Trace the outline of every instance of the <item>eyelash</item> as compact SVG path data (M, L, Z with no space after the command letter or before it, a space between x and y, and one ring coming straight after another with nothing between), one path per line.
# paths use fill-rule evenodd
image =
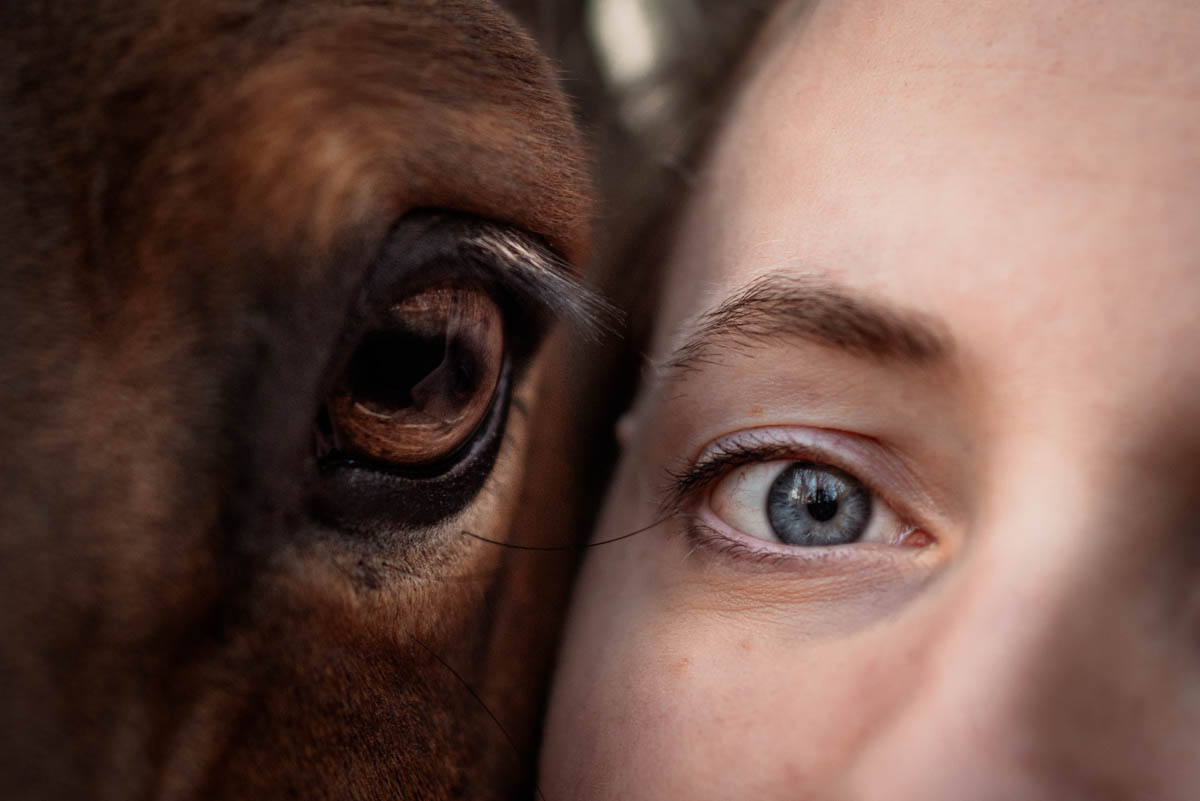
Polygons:
M662 516L672 516L683 514L686 507L695 502L702 493L734 469L754 463L806 457L810 454L798 453L797 448L775 443L763 443L758 445L742 446L723 446L715 452L707 453L694 463L677 470L667 469L668 479L662 493L662 499L659 505Z
M310 510L326 525L368 538L400 528L425 529L460 511L486 488L506 432L513 395L553 321L562 319L587 331L604 328L608 306L569 276L555 271L557 257L527 234L491 222L449 212L429 211L412 212L396 223L361 278L344 314L342 333L326 357L325 378L315 394L307 466ZM357 443L346 449L338 440L329 409L330 397L342 387L360 349L372 336L400 338L405 329L402 317L392 315L399 304L440 287L486 298L496 311L502 332L498 381L481 420L453 450L426 460L393 461Z
M863 468L827 449L795 442L783 443L751 431L732 435L738 439L709 448L693 463L677 470L668 470L660 508L663 517L684 517L684 534L691 542L743 561L759 564L795 565L796 559L828 561L846 558L846 546L805 548L784 546L787 550L762 547L729 536L702 522L694 509L711 488L737 468L762 462L811 460L839 468L856 477L870 493L894 509L901 520L912 531L920 529L902 504L896 502L873 481L863 477Z

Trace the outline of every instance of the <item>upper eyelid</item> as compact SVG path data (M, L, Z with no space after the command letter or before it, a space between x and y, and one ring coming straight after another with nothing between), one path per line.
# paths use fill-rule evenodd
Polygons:
M667 478L660 492L659 511L664 515L677 511L687 500L731 471L747 464L782 460L797 452L795 448L765 447L744 448L699 458L677 470L667 469Z

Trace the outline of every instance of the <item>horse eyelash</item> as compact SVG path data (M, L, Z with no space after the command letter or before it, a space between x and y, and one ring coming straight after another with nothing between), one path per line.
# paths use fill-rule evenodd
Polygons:
M597 341L607 335L617 335L623 323L623 315L619 310L573 275L569 266L547 247L507 227L489 222L478 222L464 240L465 244L485 255L484 262L493 261L508 265L510 269L504 281L523 294L530 297L551 313L565 320L591 341Z

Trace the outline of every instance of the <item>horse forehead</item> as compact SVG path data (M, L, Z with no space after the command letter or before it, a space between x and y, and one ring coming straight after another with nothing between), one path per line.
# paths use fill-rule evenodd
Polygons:
M84 268L182 269L172 258L181 251L206 251L207 270L218 269L252 246L266 251L260 265L305 265L296 252L327 252L340 236L371 237L414 206L449 207L516 224L541 236L569 259L580 259L586 248L590 211L580 144L552 72L531 41L487 1L407 2L349 4L316 3L146 3L148 14L129 8L103 21L95 9L70 13L84 18L67 40L89 32L93 38L70 60L43 38L24 42L24 72L40 74L31 105L42 119L26 120L25 150L64 190L57 199L75 207L65 217L88 222L67 239L87 239L91 260ZM103 264L112 250L137 248Z
M188 140L162 154L153 172L227 182L239 189L229 214L238 221L257 221L259 236L276 238L268 246L307 239L320 248L328 245L345 226L390 220L414 205L452 208L511 222L543 236L568 256L579 258L589 213L578 187L585 185L574 128L542 60L523 37L497 35L499 19L483 13L418 25L416 17L371 9L305 33L238 80L229 95L213 98L214 114L198 114ZM177 179L171 185L186 211L197 188Z

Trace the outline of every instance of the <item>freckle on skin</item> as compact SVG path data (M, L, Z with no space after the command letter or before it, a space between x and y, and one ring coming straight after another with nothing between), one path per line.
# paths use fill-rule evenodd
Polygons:
M756 417L760 417L763 413L763 407L756 405L750 408L749 412L750 416Z
M752 650L752 643L748 640L744 639L739 642L739 646L744 650L748 651Z
M669 668L670 673L675 676L681 676L688 672L691 662L690 658L684 657L672 663Z

